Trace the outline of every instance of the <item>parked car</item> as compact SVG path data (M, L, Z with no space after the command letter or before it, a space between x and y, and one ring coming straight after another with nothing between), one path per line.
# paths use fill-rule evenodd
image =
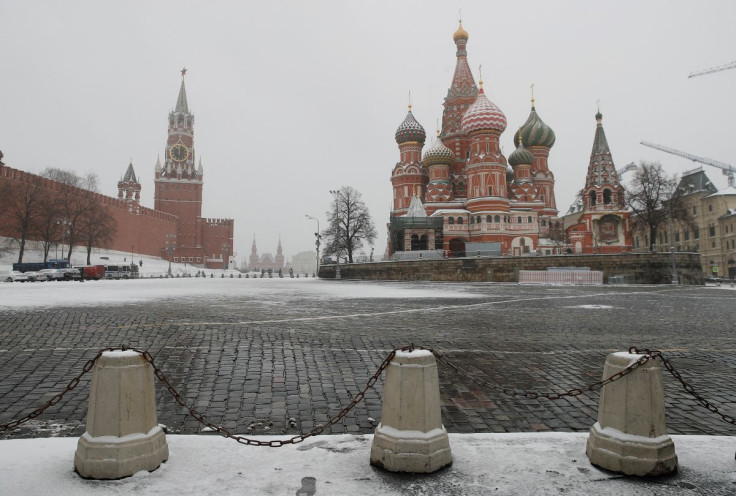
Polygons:
M0 280L7 282L24 282L28 281L28 276L24 273L17 271L10 271L6 273L3 273Z
M55 269L43 269L37 272L45 274L49 280L55 280L57 281L65 279L65 274L63 269Z
M65 277L63 278L66 280L73 280L71 279L77 280L81 278L81 275L79 269L70 267L66 267L68 268L61 268L61 269L64 273Z
M28 278L29 283L30 282L43 282L48 281L48 279L47 275L37 271L26 271L25 274Z

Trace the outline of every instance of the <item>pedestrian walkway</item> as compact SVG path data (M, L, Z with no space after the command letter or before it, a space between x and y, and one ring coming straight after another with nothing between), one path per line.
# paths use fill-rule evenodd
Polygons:
M170 460L153 473L141 472L132 477L115 481L84 480L75 473L73 461L77 438L23 439L0 441L0 491L5 496L51 494L60 496L167 495L296 495L300 496L353 495L369 496L418 495L611 495L733 495L736 491L736 438L721 436L674 436L681 472L672 476L650 479L628 477L599 469L590 464L585 454L586 433L450 434L453 463L451 467L429 475L392 474L368 465L372 435L338 435L313 437L302 444L273 448L244 446L215 435L167 436L170 452Z

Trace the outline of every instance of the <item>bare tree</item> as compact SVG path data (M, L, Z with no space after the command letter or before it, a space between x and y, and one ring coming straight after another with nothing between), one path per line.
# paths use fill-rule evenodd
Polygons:
M344 186L338 191L334 192L334 198L331 206L331 210L326 213L327 217L330 221L328 227L322 234L326 241L324 251L324 255L346 253L349 262L353 263L353 256L366 242L372 247L377 234L371 217L367 207L363 201L360 192L349 186Z
M691 218L684 204L682 192L677 190L677 180L675 176L669 176L665 173L661 164L656 162L641 162L627 190L626 197L626 204L633 212L634 226L649 231L650 249L653 251L658 228L671 219L681 221L687 224L691 223Z
M51 246L60 242L60 231L66 226L60 225L61 206L59 200L48 195L44 195L41 199L40 204L40 212L39 212L35 235L41 242L44 254L44 263L48 260Z
M549 220L549 228L548 237L551 242L553 242L559 253L559 248L566 246L568 242L563 226L563 221L559 220L554 220L556 221Z
M98 206L88 210L78 221L78 232L81 240L85 243L87 254L87 265L91 264L91 253L93 247L107 247L112 241L117 229L117 225L113 216L110 212L108 206Z
M71 260L74 244L79 241L78 227L86 225L85 217L91 214L98 206L94 198L94 194L97 190L97 177L95 173L90 172L83 176L79 176L75 172L54 168L47 168L40 175L69 186L67 188L63 188L59 196L61 214L66 221L68 236L68 249L65 259ZM82 236L83 240L87 238Z
M19 246L18 263L22 263L27 241L37 229L37 221L40 211L43 192L36 181L32 180L28 182L18 182L14 185L9 182L4 182L0 191L1 205L3 214L1 218L5 229Z

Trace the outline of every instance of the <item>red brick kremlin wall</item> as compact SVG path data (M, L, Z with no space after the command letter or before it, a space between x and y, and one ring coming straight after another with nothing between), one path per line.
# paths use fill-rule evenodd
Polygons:
M166 241L166 233L177 233L177 216L158 211L102 194L94 193L93 196L101 207L107 207L117 223L117 232L111 244L105 248L114 250L156 256L164 256L164 249ZM18 184L27 183L32 181L52 196L67 190L76 190L82 193L80 189L30 173L0 165L0 189L5 183ZM0 236L7 237L12 235L8 232L3 232L0 225Z

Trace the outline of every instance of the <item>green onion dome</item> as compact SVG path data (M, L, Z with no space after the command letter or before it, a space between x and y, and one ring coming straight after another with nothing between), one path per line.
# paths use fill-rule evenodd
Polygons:
M541 120L536 111L533 105L531 112L527 120L514 135L513 140L514 144L518 147L519 143L519 136L521 136L523 142L527 147L536 146L542 146L550 148L554 145L556 137L554 131Z
M516 167L518 165L530 165L534 162L534 157L532 153L524 147L523 143L520 141L515 151L510 154L508 158L508 162L512 167Z

